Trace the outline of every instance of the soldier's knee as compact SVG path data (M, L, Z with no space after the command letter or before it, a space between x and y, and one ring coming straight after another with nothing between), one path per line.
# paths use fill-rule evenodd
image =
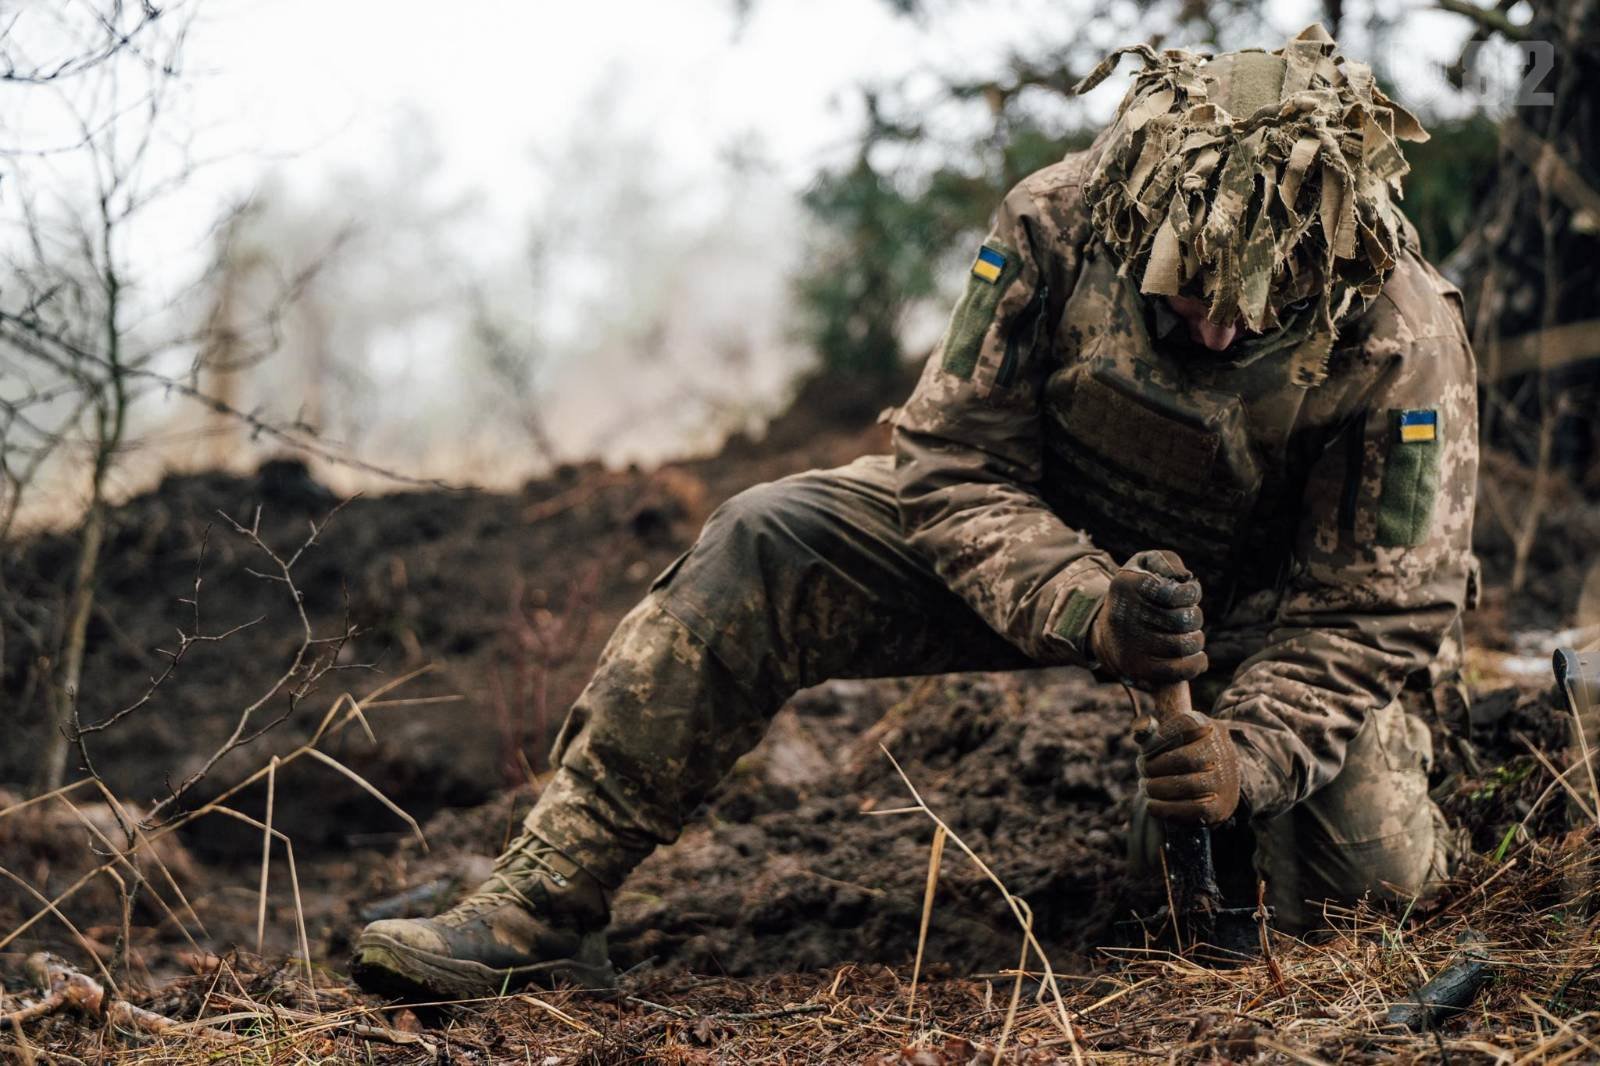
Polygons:
M1314 925L1323 899L1346 904L1365 899L1403 903L1432 892L1449 873L1455 858L1454 836L1427 791L1427 773L1433 757L1426 726L1394 704L1374 714L1348 750L1344 769L1332 783L1263 829L1261 844L1268 878L1288 926Z
M1273 842L1263 839L1262 858L1271 897L1280 927L1295 934L1321 925L1328 903L1345 909L1362 901L1403 907L1431 896L1440 889L1456 863L1455 837L1432 802L1417 810L1411 824L1400 833L1376 840L1340 841L1316 833L1289 833Z
M817 520L816 508L806 501L803 479L791 477L750 487L729 498L712 513L701 536L702 546L719 550L730 547L759 550L761 554L802 546L816 539L821 528Z

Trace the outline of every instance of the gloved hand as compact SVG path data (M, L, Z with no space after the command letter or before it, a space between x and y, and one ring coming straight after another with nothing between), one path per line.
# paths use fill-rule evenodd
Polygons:
M1175 553L1168 551L1145 551L1132 556L1112 579L1109 591L1090 629L1090 651L1107 671L1151 686L1190 680L1204 673L1208 665L1203 642L1200 586Z
M1142 751L1138 764L1142 786L1148 799L1148 813L1162 820L1181 825L1214 826L1231 817L1240 802L1240 776L1238 755L1227 729L1203 714L1191 710L1158 724L1153 718L1136 736Z

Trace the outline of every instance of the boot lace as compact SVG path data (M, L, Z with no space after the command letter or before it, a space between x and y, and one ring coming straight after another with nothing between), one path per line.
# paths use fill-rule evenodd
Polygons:
M548 861L548 857L561 854L553 847L524 829L496 860L489 878L455 907L437 919L449 925L460 925L477 917L486 911L510 904L535 913L548 898L550 884L563 887L569 883L568 878Z

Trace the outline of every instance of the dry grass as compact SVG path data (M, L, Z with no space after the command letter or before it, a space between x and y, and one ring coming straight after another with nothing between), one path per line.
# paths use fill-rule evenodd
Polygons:
M747 980L685 978L636 984L606 999L576 991L515 995L483 1003L395 1012L356 992L337 974L294 959L273 967L256 958L210 959L203 973L128 999L167 1022L139 1028L106 1023L106 1012L30 1011L40 1001L7 998L22 1024L0 1038L0 1054L32 1062L459 1062L506 1063L743 1062L904 1064L1211 1061L1334 1063L1385 1061L1551 1063L1600 1061L1600 950L1593 885L1597 829L1589 825L1556 838L1528 839L1496 857L1478 856L1433 907L1404 915L1368 907L1329 914L1331 930L1311 944L1275 935L1270 960L1226 972L1202 968L1176 955L1151 949L1109 949L1096 974L1078 977L1021 967L984 979L922 979L912 996L913 973L847 965L826 973ZM1495 979L1467 1010L1434 1032L1415 1034L1386 1025L1385 1014L1456 956L1458 937L1472 929L1487 943ZM1019 910L1023 965L1041 966L1024 904ZM937 921L933 889L939 865L930 862L929 921ZM947 838L976 862L957 836ZM918 801L912 810L938 819Z
M336 699L309 741L203 806L159 826L142 825L126 849L98 836L110 858L42 905L32 919L0 940L1 949L38 921L52 920L67 928L96 968L92 975L39 955L29 959L38 991L0 1000L0 1060L21 1062L184 1063L460 1062L541 1064L664 1063L871 1063L877 1066L1170 1062L1557 1064L1600 1061L1600 921L1595 878L1599 835L1585 751L1564 771L1529 741L1528 774L1518 778L1520 818L1489 852L1475 855L1437 899L1396 909L1365 905L1327 913L1327 929L1309 942L1271 934L1261 961L1231 970L1210 969L1151 945L1105 949L1091 974L1071 975L1052 967L1033 928L1032 910L929 804L891 755L890 761L914 802L872 816L917 816L933 823L916 961L908 971L848 964L827 972L738 980L686 976L627 981L620 993L601 995L577 990L515 994L475 1003L394 1008L362 994L314 956L298 894L292 843L272 825L277 770L303 757L377 790L317 748L328 737L351 726L369 732L368 713L401 701L389 696L407 675L365 696ZM139 865L177 825L212 814L246 821L264 835L255 929L265 929L267 869L274 841L282 846L295 891L297 958L204 955L193 933L206 937L172 870L160 864L161 885ZM113 971L61 909L90 878L101 874L140 883L196 950L196 974L150 989L119 986ZM949 843L1002 895L1017 924L1017 965L984 978L929 977L923 951L930 926L938 920L938 882ZM1493 977L1484 992L1432 1031L1412 1032L1389 1021L1390 1009L1416 1000L1423 984L1461 956L1466 941L1483 947ZM257 821L225 805L256 780L268 785L267 821ZM0 811L1 819L41 802L67 803L91 783L116 803L103 784L92 780ZM1560 798L1579 816L1577 829L1561 830ZM416 822L378 795L416 833Z

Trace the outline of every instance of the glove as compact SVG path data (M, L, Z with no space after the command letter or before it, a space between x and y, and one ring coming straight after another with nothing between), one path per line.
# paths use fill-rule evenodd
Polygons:
M1150 814L1168 823L1196 826L1214 826L1228 819L1240 804L1240 776L1238 755L1227 729L1200 712L1191 710L1158 724L1152 719L1136 735L1141 747L1138 767Z
M1151 685L1162 685L1197 678L1209 667L1204 650L1203 615L1199 606L1202 588L1175 553L1167 551L1146 551L1135 555L1117 572L1089 632L1090 651L1103 667L1115 675Z

